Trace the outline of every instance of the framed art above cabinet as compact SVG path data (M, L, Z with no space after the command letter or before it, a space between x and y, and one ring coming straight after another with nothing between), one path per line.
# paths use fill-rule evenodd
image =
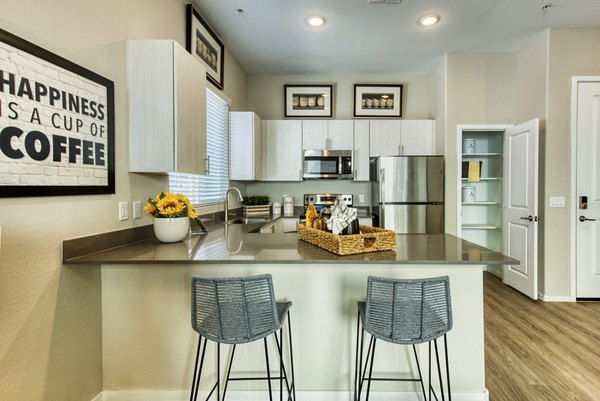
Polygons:
M209 81L214 84L217 88L222 90L224 86L224 45L214 33L191 4L187 4L187 23L186 46L187 51L189 52L202 62L206 69L206 75Z
M284 117L309 118L313 117L322 118L333 118L333 84L322 85L300 84L286 84L284 87Z

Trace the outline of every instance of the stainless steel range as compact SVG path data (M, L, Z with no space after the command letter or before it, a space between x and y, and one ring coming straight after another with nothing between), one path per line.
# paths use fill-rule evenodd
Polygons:
M332 206L338 196L341 196L343 200L349 207L353 206L353 194L304 194L304 211L305 213L310 203L312 203L318 213L322 208Z

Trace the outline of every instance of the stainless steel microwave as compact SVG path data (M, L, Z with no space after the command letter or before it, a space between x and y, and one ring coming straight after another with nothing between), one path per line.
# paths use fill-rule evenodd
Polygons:
M303 161L303 179L353 179L353 169L352 162L353 152L350 150L333 150L311 149L304 150Z

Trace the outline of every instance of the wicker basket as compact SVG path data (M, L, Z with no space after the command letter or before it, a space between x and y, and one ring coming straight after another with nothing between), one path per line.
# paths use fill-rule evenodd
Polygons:
M353 254L371 252L391 250L395 250L396 246L396 235L394 231L374 227L359 225L360 234L348 235L338 235L312 228L302 225L298 225L297 232L299 239L317 246L339 255L349 255Z

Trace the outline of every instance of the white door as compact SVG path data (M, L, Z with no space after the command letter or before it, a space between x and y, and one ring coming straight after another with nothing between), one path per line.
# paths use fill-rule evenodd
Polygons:
M578 87L577 122L576 130L577 140L577 154L576 158L577 168L577 201L576 244L577 253L576 257L577 281L576 293L578 298L595 298L600 297L600 263L598 250L600 246L600 176L599 172L600 142L600 82L580 82Z
M510 265L504 266L503 281L533 299L538 299L538 257L537 252L538 244L538 149L539 123L536 119L510 128L505 131L504 148L505 161L504 166L504 198L503 239L504 253L520 261L520 265Z

